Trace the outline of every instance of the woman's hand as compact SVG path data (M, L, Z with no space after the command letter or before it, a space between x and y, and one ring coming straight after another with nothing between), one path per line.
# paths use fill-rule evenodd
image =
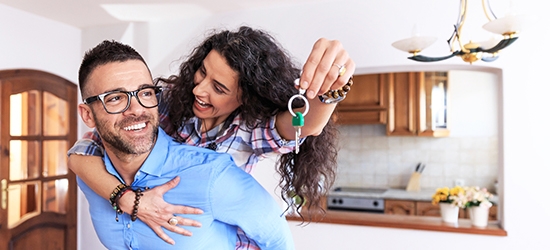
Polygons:
M337 89L345 85L350 77L354 74L356 65L338 40L329 40L321 37L314 45L312 50L303 68L303 71L300 80L300 88L307 89L306 95L310 100L328 91Z
M175 233L191 237L192 233L179 226L188 226L201 227L200 223L196 221L180 217L176 217L178 221L177 225L171 225L167 222L176 214L201 214L204 212L199 209L185 206L169 204L164 201L163 196L167 191L177 186L181 178L177 177L164 184L143 192L143 196L141 197L137 215L139 219L145 223L162 239L172 245L176 243L164 232L163 227ZM126 213L131 214L133 209L135 196L134 192L128 192L129 195L124 195L120 198L119 203L120 208Z

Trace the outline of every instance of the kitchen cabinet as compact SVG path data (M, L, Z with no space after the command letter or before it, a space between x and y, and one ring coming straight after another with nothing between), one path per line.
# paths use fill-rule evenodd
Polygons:
M337 123L340 124L350 125L357 124L386 124L387 118L387 86L389 79L389 74L367 74L365 75L356 75L353 79L354 84L344 100L337 104L335 112L337 116Z
M428 201L417 201L416 204L416 215L419 216L430 216L437 217L441 216L440 212L440 208L439 205L435 205ZM460 209L459 212L459 218L467 218L466 213L464 209Z
M440 211L439 205L434 205L429 201L400 200L385 200L385 214L411 215L422 216L428 216L437 217L441 216ZM494 204L489 211L489 221L494 221L498 220L497 211L498 213L498 207ZM459 219L469 219L467 209L459 209Z
M447 126L447 72L400 72L388 74L388 114L386 130L387 135L392 136L422 136L441 137L450 135Z
M415 206L415 201L401 200L385 200L384 209L384 213L386 214L403 215L415 215L416 211Z
M422 202L418 201L420 202L416 202L416 211L415 215L420 216L432 216L436 217L441 216L440 214L440 210L439 205L435 205L430 202Z

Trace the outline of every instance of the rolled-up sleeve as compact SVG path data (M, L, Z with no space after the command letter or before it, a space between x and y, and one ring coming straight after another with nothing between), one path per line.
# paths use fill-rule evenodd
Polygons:
M78 140L69 150L68 153L69 157L72 154L90 156L100 156L100 157L104 156L104 149L98 134L95 130L92 132L86 132L82 139Z

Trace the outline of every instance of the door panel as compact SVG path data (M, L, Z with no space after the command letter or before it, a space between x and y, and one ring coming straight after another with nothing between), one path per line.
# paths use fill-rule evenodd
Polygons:
M77 93L77 86L63 78L44 72L33 70L9 70L0 72L0 177L2 184L0 218L0 249L76 249L76 184L74 174L67 169L67 149L76 141Z

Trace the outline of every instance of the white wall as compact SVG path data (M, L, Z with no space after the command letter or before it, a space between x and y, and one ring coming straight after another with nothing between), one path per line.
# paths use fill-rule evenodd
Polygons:
M550 249L550 242L546 241L550 216L550 204L544 197L549 169L548 156L550 135L546 127L549 87L546 78L546 61L549 55L544 42L549 40L549 33L545 31L550 23L543 0L516 1L517 7L536 15L539 20L514 44L502 53L502 58L490 64L480 63L475 64L503 69L502 151L504 169L501 173L502 185L501 203L504 210L503 218L508 237L499 237L412 230L349 226L313 223L303 227L294 222L290 223L295 239L297 249L440 249L443 245L447 249L462 249L466 246L477 248L524 249L527 243L530 249ZM357 64L357 73L370 73L398 68L405 70L422 69L427 65L406 60L406 54L391 47L391 42L410 36L413 23L418 23L420 33L438 36L438 42L425 51L426 55L440 56L448 50L444 41L451 35L452 24L456 21L458 3L438 0L419 0L415 1L399 0L378 1L370 0L343 0L339 1L325 1L285 8L232 13L202 20L188 20L180 25L169 23L173 33L158 37L163 24L155 24L133 28L131 39L149 39L138 43L140 51L145 51L154 74L167 74L172 62L188 52L189 47L201 39L205 28L221 25L231 27L244 23L269 30L300 62L304 61L314 41L320 37L341 40ZM76 74L82 53L81 44L93 44L102 37L102 29L95 29L92 36L86 29L81 36L86 40L80 41L79 31L59 23L52 22L0 5L0 68L33 67L53 72L76 82ZM79 227L79 250L98 249L88 228ZM469 66L454 58L449 60L429 65L437 67L450 64L465 67ZM84 202L80 207L80 223L87 219L87 207ZM127 27L110 29L111 35L115 32L117 36L124 37ZM469 21L477 23L473 29L477 31L483 21L475 22L475 15L471 12ZM272 173L261 171L262 177L271 178ZM495 8L507 1L492 1Z
M0 69L13 69L18 68L37 69L49 72L65 78L75 83L77 82L77 73L80 62L80 52L81 30L61 23L50 20L0 4Z

